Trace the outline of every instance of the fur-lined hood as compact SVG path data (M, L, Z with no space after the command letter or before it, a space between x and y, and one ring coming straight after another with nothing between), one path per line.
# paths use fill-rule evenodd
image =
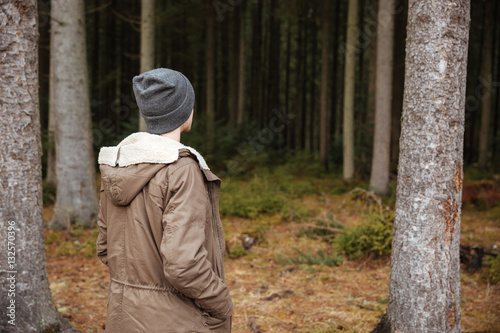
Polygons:
M207 165L203 157L194 149L170 138L143 132L138 132L130 135L122 141L117 146L107 147L102 147L99 154L98 161L100 168L102 180L102 185L101 189L107 188L111 192L110 196L112 204L123 206L129 204L150 180L154 177L156 173L167 165L176 162L179 158L183 151L188 151L196 157L202 171L206 176L212 174Z
M168 164L176 161L179 156L179 149L185 148L195 154L202 169L210 170L207 163L200 153L193 148L185 145L173 139L159 135L151 134L144 132L138 132L130 135L120 142L117 146L105 147L101 148L98 158L98 163L113 166L117 166L121 167L143 163L155 163Z

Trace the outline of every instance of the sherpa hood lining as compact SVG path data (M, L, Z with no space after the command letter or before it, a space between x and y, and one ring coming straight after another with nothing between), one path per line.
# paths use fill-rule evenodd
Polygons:
M144 132L138 132L130 135L119 143L117 146L105 147L101 148L98 159L98 164L105 164L111 166L117 166L121 167L143 163L171 163L177 160L179 156L179 150L183 148L187 149L193 153L197 158L202 169L209 169L208 165L200 153L193 148L185 145L173 139L159 135L152 134Z

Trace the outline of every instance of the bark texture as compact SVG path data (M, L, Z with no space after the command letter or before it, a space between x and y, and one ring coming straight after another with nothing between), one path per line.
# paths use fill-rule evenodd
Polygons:
M349 0L348 11L347 31L345 55L344 90L344 108L343 131L343 176L344 180L350 180L354 175L354 119L355 79L356 57L356 34L358 11L358 0Z
M46 269L43 233L42 194L41 181L41 146L38 89L38 46L37 1L20 2L12 0L0 2L0 47L1 51L0 72L0 134L0 231L0 281L0 305L1 309L0 324L0 332L49 332L74 331L68 322L57 311L52 301ZM8 323L7 308L13 299L15 307L14 326ZM13 230L8 230L8 226L14 226ZM9 282L16 286L11 288Z
M394 12L395 5L394 0L380 0L378 8L377 46L376 67L375 106L375 123L373 147L372 165L370 183L370 190L380 195L387 195L389 188L390 152L391 118L392 86L393 68Z
M92 129L90 112L85 38L85 13L83 0L77 0L68 2L60 0L52 2L51 11L51 36L52 40L51 59L51 66L53 70L53 104L56 115L56 130L55 135L57 168L56 166L57 182L56 202L53 217L49 224L50 229L64 229L75 223L79 223L85 226L92 226L96 219L98 206L96 188L94 156L92 149Z
M488 157L488 152L489 130L491 122L492 94L492 80L493 72L492 63L494 36L495 3L491 0L487 0L484 2L485 18L483 30L483 57L481 71L481 77L480 82L484 84L481 101L481 122L479 136L479 149L478 166L483 169L487 167L489 158Z
M141 43L140 48L141 52L140 59L140 72L142 73L154 69L154 59L155 51L154 44L155 38L154 29L155 25L154 18L154 0L141 0ZM139 131L146 131L146 125L143 118L139 113Z
M391 263L391 275L388 314L391 332L460 332L460 286L459 245L462 186L463 144L465 113L466 70L470 17L470 0L453 1L411 0L409 4L405 86L399 161L397 197Z

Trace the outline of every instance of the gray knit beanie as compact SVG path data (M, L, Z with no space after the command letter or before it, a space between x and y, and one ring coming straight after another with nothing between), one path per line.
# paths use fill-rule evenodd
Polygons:
M143 73L133 78L133 89L139 109L145 121L148 132L154 134L161 134L169 132L179 127L188 120L193 109L195 98L194 90L188 79L181 73L174 70L163 68L158 68Z

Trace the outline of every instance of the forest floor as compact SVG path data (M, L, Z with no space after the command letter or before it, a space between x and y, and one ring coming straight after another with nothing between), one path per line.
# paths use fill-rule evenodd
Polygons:
M255 229L260 240L241 257L235 259L225 258L226 277L235 306L233 321L233 332L370 332L376 325L387 306L390 271L389 257L367 257L355 260L344 259L338 266L315 265L300 262L296 248L304 253L316 253L319 248L330 254L330 243L304 236L304 222L292 221L284 222L279 214L268 214L253 218L223 218L227 241L230 246L246 234L255 235ZM105 326L107 291L109 281L108 270L95 256L95 239L98 231L76 229L71 231L46 232L47 267L53 298L58 309L77 328L83 332L102 332ZM490 284L487 266L476 272L466 272L462 266L461 281L461 323L463 332L500 332L500 285ZM500 206L486 211L464 206L462 213L461 240L463 244L500 245ZM352 226L362 222L363 204L352 201L348 194L323 194L303 195L300 204L308 207L319 217L333 214L342 225ZM43 208L46 222L52 214L52 206Z

